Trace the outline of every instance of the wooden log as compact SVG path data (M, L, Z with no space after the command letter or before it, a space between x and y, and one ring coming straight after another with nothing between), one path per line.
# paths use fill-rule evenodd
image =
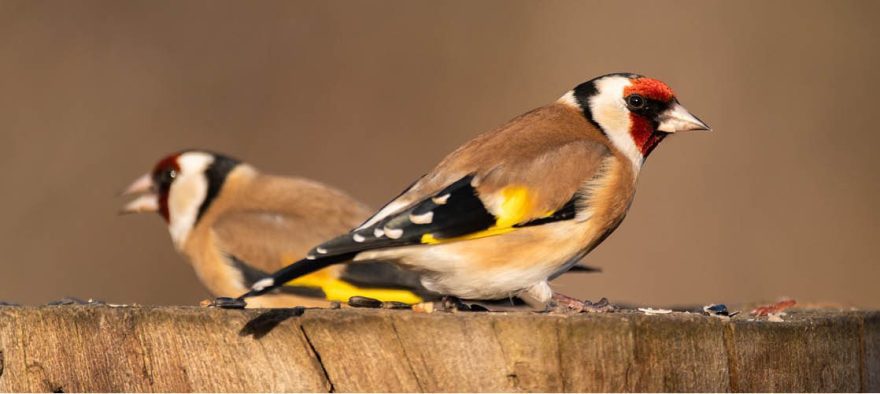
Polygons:
M863 374L861 379L862 391L875 392L880 392L880 313L876 312L867 313L862 316L864 322L860 333L863 340L863 355L862 359L865 361L862 370Z
M730 358L735 371L731 379L731 388L738 391L778 391L821 392L840 391L853 392L862 390L861 377L863 373L862 366L863 349L860 327L863 323L863 316L846 314L832 317L816 315L784 324L766 324L759 322L733 322L730 326L733 353Z
M880 312L790 312L783 323L739 317L728 321L687 312L650 316L634 312L566 316L531 313L444 313L420 314L407 311L343 309L339 310L296 309L235 311L184 307L165 308L86 306L60 306L52 307L0 307L0 391L478 391L880 391Z

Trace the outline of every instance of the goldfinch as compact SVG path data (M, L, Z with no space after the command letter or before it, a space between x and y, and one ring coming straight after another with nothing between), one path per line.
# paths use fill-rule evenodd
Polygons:
M634 74L620 73L605 75L579 85L552 104L530 111L464 144L356 229L318 245L303 259L254 284L239 300L266 292L302 276L334 264L346 262L390 261L422 274L420 283L431 291L464 299L489 300L518 296L535 308L545 308L564 296L554 294L547 282L568 270L618 228L633 200L638 175L646 158L662 140L673 133L709 129L707 125L685 109L667 85L658 80Z
M188 150L168 156L157 163L152 172L137 179L124 191L123 195L142 194L122 209L122 213L157 212L164 218L176 249L189 260L202 283L216 296L233 296L244 292L257 280L295 260L304 257L309 248L330 237L349 230L366 218L369 213L365 206L343 192L311 180L262 174L253 167L225 155L197 150ZM366 265L327 267L293 281L276 293L255 299L251 307L325 306L329 301L346 301L353 296L363 296L381 300L414 303L420 302L425 292L414 273L401 270L386 262Z

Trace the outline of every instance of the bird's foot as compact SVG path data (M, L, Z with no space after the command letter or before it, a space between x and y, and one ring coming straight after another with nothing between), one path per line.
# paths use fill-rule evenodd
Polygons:
M563 294L554 292L549 305L548 306L548 311L558 313L574 314L582 312L584 309L585 303L575 298L567 296Z
M451 296L445 296L437 303L438 305L437 310L448 312L481 312L488 311L488 309L478 304L467 304L457 297Z
M565 295L560 293L554 293L548 309L552 312L568 314L575 314L584 312L591 313L597 313L612 312L616 310L615 306L610 304L608 300L604 297L595 303L587 300L583 301Z
M440 310L449 312L464 311L469 311L470 307L462 302L459 298L452 296L443 296L440 302Z
M619 309L614 305L610 304L607 298L603 297L599 301L595 303L585 300L584 303L584 307L583 311L591 313L602 313L613 312Z

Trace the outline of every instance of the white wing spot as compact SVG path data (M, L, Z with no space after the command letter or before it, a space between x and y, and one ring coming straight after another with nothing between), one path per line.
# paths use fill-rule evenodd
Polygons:
M252 289L253 290L258 292L263 290L268 287L270 287L274 285L274 280L271 278L265 278L253 284Z
M360 243L365 241L365 237L362 235L355 233L352 235L352 239L356 242Z
M429 212L419 215L415 215L411 214L409 218L412 223L417 224L428 224L432 222L433 218L433 213L434 212L430 211Z
M384 230L380 228L376 228L375 230L374 228L374 235L376 238L380 238L384 236L385 235Z
M322 254L326 254L327 252L328 251L324 248L319 247L315 249L317 253Z
M392 239L399 239L403 234L403 229L393 229L385 227L384 231L387 236Z
M308 260L315 260L317 256L309 254L311 255L307 255L306 258Z
M437 196L432 198L432 202L433 202L438 205L445 205L450 197L450 194L448 193L441 196Z

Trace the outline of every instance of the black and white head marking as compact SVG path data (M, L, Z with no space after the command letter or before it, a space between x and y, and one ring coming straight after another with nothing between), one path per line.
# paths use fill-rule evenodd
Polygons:
M168 209L169 231L173 241L178 248L182 248L190 232L207 210L218 195L229 173L239 164L237 160L221 155L198 151L187 151L177 156L177 164L179 169L170 186L167 203Z
M616 73L602 76L581 84L561 97L559 102L579 109L590 123L599 129L631 162L634 170L638 172L644 160L642 153L633 141L630 131L632 124L630 118L630 112L624 99L624 89L631 85L631 79L641 77L637 74L625 73Z

